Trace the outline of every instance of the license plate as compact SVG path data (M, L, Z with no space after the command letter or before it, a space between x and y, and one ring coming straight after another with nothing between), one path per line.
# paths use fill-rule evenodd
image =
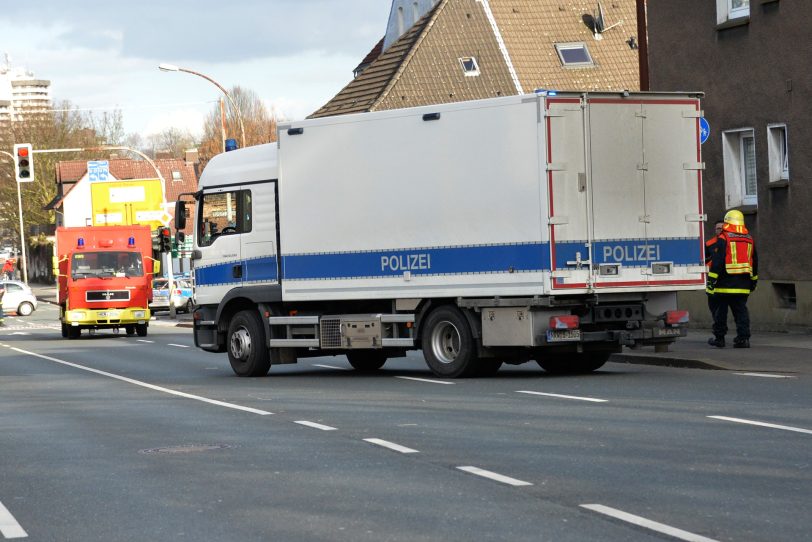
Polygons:
M576 329L572 330L554 330L548 329L546 333L547 338L547 342L579 341L581 340L581 330Z
M97 313L99 318L107 318L112 319L119 318L120 316L120 311L104 311Z

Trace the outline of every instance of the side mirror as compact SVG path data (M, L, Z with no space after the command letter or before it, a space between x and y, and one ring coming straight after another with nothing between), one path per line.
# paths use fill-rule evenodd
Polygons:
M175 225L177 230L181 230L185 229L186 225L186 204L183 200L179 200L175 202L175 211L174 215Z
M176 234L176 241L179 243L184 243L185 239L185 233L181 231L177 231Z
M153 264L153 275L156 275L160 273L161 267L160 261L154 259Z

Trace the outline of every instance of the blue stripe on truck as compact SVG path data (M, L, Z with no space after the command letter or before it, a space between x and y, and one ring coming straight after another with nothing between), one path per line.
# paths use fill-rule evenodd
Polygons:
M322 279L402 276L407 270L413 275L436 275L523 272L549 269L549 251L547 243L528 243L466 247L424 248L404 250L387 250L353 253L293 255L283 256L284 278L291 280L317 280Z
M523 243L464 247L425 248L402 250L384 250L364 252L323 254L296 254L283 256L284 277L289 280L314 280L399 277L407 271L414 275L447 275L489 273L538 272L551 270L549 243ZM594 263L619 263L626 267L647 267L654 262L672 262L676 265L702 265L702 248L697 238L595 241ZM196 285L234 284L278 281L275 257L268 257L243 261L243 280L234 278L232 269L238 262L223 263L195 269ZM589 259L585 241L556 242L556 269L568 268L566 261L576 261L576 253L581 251L581 260Z

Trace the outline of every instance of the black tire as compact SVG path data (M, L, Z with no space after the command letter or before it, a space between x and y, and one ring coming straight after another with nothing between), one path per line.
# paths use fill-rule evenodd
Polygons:
M591 352L587 353L574 353L567 355L559 355L537 360L537 363L547 372L551 374L584 374L592 372L603 366L608 360L611 353L605 352Z
M33 313L34 309L33 305L29 302L22 302L19 306L16 311L18 316L28 316Z
M67 326L67 338L70 340L75 340L80 338L81 334L81 329L78 327L71 326Z
M127 336L132 336L136 333L134 325L125 325L125 332Z
M446 305L438 308L429 314L423 326L422 335L422 349L427 365L436 376L451 378L471 376L476 372L479 360L476 353L476 345L468 322L460 310L450 305Z
M134 328L136 333L139 337L146 337L148 333L148 325L146 324L135 324Z
M227 350L230 363L235 374L242 377L256 377L266 375L270 368L270 354L259 313L255 310L245 310L236 314L229 324L227 336Z
M348 361L353 368L360 372L374 372L380 369L384 365L387 360L387 356L382 351L374 350L358 350L356 351L351 351L346 354Z
M186 314L191 314L194 309L193 301L190 298L184 306L184 308L183 312L188 313Z
M65 325L67 324L62 323L61 326L61 334L62 338L68 338L69 330L69 326Z

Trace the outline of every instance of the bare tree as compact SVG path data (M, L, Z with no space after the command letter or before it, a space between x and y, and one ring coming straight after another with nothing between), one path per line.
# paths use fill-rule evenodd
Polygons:
M248 146L276 141L277 120L274 112L269 110L254 91L236 85L229 92L237 106L242 116L245 130L246 142ZM215 155L222 152L222 126L220 106L218 104L209 114L204 124L204 132L202 140L199 146L201 164L204 164ZM226 100L226 137L241 141L239 118L228 100Z

